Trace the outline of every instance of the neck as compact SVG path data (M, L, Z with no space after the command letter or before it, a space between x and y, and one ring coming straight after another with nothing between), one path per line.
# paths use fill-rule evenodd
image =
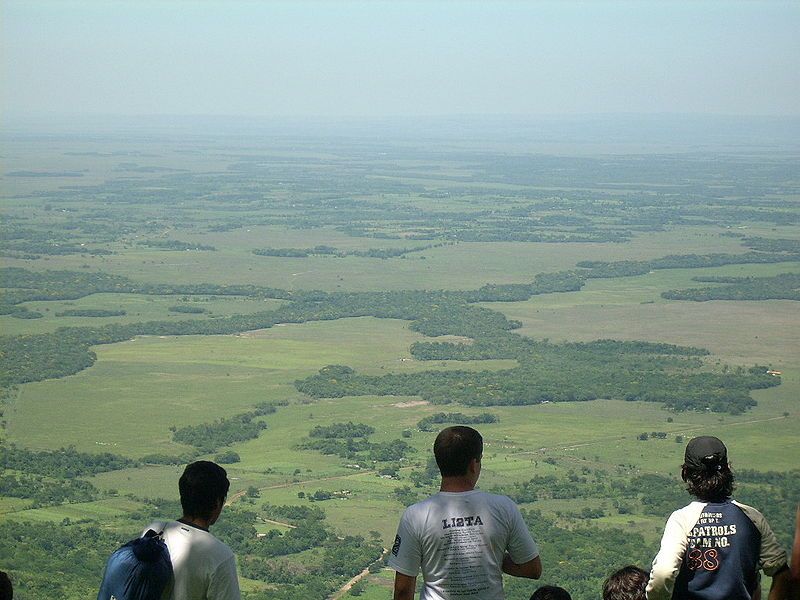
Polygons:
M446 477L442 478L440 487L440 491L445 492L465 492L474 490L475 486L477 482L467 475L466 476Z
M207 519L199 517L195 517L184 515L179 520L179 522L207 531L212 523L210 519Z

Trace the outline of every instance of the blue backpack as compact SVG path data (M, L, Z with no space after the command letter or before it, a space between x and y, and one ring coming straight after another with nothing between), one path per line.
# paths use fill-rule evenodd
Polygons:
M97 600L161 600L163 593L172 579L173 572L168 549L162 537L164 531L156 532L150 529L142 537L130 541L114 552L108 560Z

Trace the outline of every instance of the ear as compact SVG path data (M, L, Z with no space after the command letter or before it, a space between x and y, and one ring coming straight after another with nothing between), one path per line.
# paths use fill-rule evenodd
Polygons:
M682 466L681 473L681 478L685 483L687 480L686 467L684 466Z

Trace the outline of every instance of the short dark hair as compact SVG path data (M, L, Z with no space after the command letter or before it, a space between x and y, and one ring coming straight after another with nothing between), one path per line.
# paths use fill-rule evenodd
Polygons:
M438 434L434 444L434 454L442 477L453 476L462 476L467 474L468 468L472 459L481 460L483 449L483 441L479 432L468 426L453 426L444 429Z
M197 517L205 519L210 518L215 509L223 503L227 495L230 485L225 469L210 461L198 461L188 465L179 480L179 489L181 505L185 516Z
M645 600L646 596L645 592L649 577L649 573L634 565L629 565L618 570L613 573L604 581L602 594L603 600Z
M682 478L686 484L687 491L700 500L706 502L722 502L731 497L734 487L734 476L728 463L713 465L702 468L696 468L685 463L682 467Z
M11 580L6 572L0 571L0 600L13 600L13 586Z
M563 588L556 586L545 585L540 587L534 592L530 598L530 600L571 600L570 594Z

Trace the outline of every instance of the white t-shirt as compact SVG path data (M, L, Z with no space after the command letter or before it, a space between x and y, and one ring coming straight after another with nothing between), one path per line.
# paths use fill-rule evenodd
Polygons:
M516 505L507 497L474 490L466 492L441 492L406 509L401 519L388 564L399 573L415 578L422 569L424 584L420 600L446 600L456 598L475 600L500 600L504 599L502 583L502 563L504 554L508 552L512 560L519 564L527 562L538 556L538 549Z
M157 531L164 531L163 535L169 551L174 574L173 584L165 597L171 600L240 600L240 593L236 568L235 556L229 547L207 531L177 521L153 523L147 528Z

